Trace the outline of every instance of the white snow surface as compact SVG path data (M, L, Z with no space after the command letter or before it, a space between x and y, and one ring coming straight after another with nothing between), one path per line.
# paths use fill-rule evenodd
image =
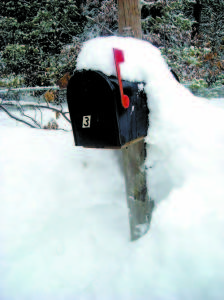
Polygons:
M72 132L44 131L21 127L6 126L6 119L0 129L0 277L0 300L37 300L116 299L139 300L143 299L158 300L202 300L223 299L224 291L224 184L224 114L223 105L212 105L208 100L196 97L181 85L175 81L159 51L149 43L131 38L107 37L88 41L84 46L78 58L77 68L100 70L109 75L115 75L112 47L124 50L125 61L121 66L122 79L145 81L150 111L149 118L150 124L147 139L147 149L148 185L150 196L156 201L156 208L153 214L150 231L143 238L133 243L129 242L129 228L123 176L118 164L116 153L111 150L97 150L74 147ZM0 126L3 116L0 111Z

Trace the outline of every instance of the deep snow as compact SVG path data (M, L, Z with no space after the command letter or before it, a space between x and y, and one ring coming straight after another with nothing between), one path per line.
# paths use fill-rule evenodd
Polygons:
M148 149L146 167L152 166L148 171L148 185L150 194L157 204L153 215L150 232L135 243L129 243L128 213L125 201L124 179L117 162L116 152L109 150L96 150L74 147L72 132L61 132L43 131L26 128L0 127L0 166L0 300L28 300L44 299L48 300L99 299L202 300L223 299L224 291L224 238L223 234L224 218L224 161L223 157L224 145L224 110L217 105L211 105L208 100L196 97L174 80L158 50L148 43L129 38L119 38L112 37L95 39L86 43L78 59L78 68L89 68L104 71L107 75L115 74L112 52L112 46L125 50L125 63L120 66L123 79L145 81L150 111L150 126L147 139ZM0 112L0 125L2 116Z

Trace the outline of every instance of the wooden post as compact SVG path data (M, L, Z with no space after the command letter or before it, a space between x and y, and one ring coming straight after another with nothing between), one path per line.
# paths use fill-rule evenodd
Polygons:
M140 0L118 0L118 17L119 33L122 35L126 35L126 30L130 28L132 35L133 36L137 38L142 38L141 21L141 17Z
M129 211L130 234L132 241L136 240L142 236L148 231L152 213L154 202L149 199L146 182L146 172L144 168L144 161L146 157L145 145L144 140L138 142L129 146L122 150L123 154L124 171L126 183L126 194ZM119 33L124 36L131 36L142 39L141 22L141 17L140 0L118 0L118 11Z

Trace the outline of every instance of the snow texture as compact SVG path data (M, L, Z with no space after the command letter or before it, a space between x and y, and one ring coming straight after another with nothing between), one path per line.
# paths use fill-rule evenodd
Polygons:
M108 75L115 75L112 47L124 50L126 60L121 66L121 75L123 79L134 81L144 81L150 110L149 120L150 124L147 139L147 149L148 185L150 196L157 202L149 233L135 243L130 243L128 239L129 230L123 177L120 171L114 151L85 149L74 147L72 133L45 131L23 128L15 128L4 126L0 126L0 165L0 300L7 300L77 300L97 299L158 300L222 300L224 293L224 229L224 157L224 112L221 98L214 106L208 100L196 97L174 79L159 51L149 43L131 38L107 37L88 41L84 46L78 58L77 68L99 70ZM4 115L0 111L0 125Z

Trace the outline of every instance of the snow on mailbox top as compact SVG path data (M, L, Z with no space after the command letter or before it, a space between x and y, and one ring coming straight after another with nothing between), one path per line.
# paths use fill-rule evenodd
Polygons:
M165 106L165 113L166 111L166 106L175 104L171 113L176 115L176 103L180 97L183 101L183 97L193 96L190 92L175 80L160 52L158 49L148 42L133 38L127 37L99 37L85 42L81 51L77 59L77 64L76 69L80 70L84 69L89 70L98 70L109 76L113 75L116 76L116 71L113 53L113 48L123 50L125 62L120 65L121 77L123 80L139 82L146 82L146 91L148 99L150 98L150 102L148 102L148 107L151 109L150 118L153 118L152 112L155 111L158 116L158 110L162 111ZM178 97L173 97L174 92ZM164 106L164 102L166 100L166 105ZM182 104L184 107L184 100Z
M159 50L148 42L132 38L126 37L100 37L88 41L85 43L77 59L77 69L84 69L99 70L108 76L112 75L116 75L115 65L114 67L113 47L124 51L125 63L121 65L121 73L122 79L130 81L146 81L146 74L145 70L149 68L154 78L157 71L158 65L163 68L167 76L169 76L169 71L161 55ZM159 76L161 77L161 72Z

